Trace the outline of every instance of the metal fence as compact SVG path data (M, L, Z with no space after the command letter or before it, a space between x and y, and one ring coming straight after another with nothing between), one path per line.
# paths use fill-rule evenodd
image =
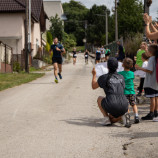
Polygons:
M0 41L0 72L3 73L11 73L13 71L12 58L13 54L12 52L12 48L6 44L4 44L4 43Z

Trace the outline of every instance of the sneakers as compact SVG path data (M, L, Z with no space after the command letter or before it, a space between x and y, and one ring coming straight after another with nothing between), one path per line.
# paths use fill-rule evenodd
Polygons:
M131 114L127 113L122 116L123 124L125 127L130 128L131 126L130 119L130 115Z
M140 119L144 120L153 120L154 116L154 114L150 112L151 113L149 113L145 116Z
M55 79L55 83L58 83L58 79L56 77Z
M101 124L100 125L106 126L110 126L111 124L109 117L104 117L102 121L97 123Z
M62 77L60 73L58 73L59 78L62 79Z
M153 120L153 122L158 122L158 117L154 117Z
M137 116L135 116L134 123L136 124L140 122L139 117Z

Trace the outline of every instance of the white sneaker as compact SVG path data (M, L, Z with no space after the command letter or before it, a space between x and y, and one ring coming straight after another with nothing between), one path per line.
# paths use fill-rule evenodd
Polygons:
M97 123L101 124L99 125L107 126L111 125L111 123L109 117L104 117L102 121Z
M124 114L122 117L123 125L128 128L132 127L131 126L130 119L130 114L128 113Z
M153 120L153 122L158 122L158 117L154 117Z

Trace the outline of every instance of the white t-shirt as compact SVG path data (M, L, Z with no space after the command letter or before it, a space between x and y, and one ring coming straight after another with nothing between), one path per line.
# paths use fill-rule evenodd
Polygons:
M145 78L146 76L146 72L145 72L141 70L138 70L134 72L135 77L136 76L139 76L141 78ZM143 61L142 68L147 69L148 65L148 61L145 61L144 63Z

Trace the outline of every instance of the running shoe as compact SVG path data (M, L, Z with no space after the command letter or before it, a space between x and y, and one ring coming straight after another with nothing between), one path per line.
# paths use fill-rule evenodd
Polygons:
M61 80L62 78L62 76L59 72L58 75Z
M110 126L111 124L109 117L104 117L102 121L97 123L101 124L100 125L106 126Z
M58 83L58 79L56 77L55 82L56 83Z
M130 128L131 127L130 118L130 114L128 113L127 113L122 116L123 123L125 127Z
M153 120L154 116L154 114L150 112L151 113L149 113L145 116L140 119L144 120Z
M135 116L134 123L136 124L140 122L139 117L137 116Z
M154 117L153 120L153 122L158 122L158 117Z

